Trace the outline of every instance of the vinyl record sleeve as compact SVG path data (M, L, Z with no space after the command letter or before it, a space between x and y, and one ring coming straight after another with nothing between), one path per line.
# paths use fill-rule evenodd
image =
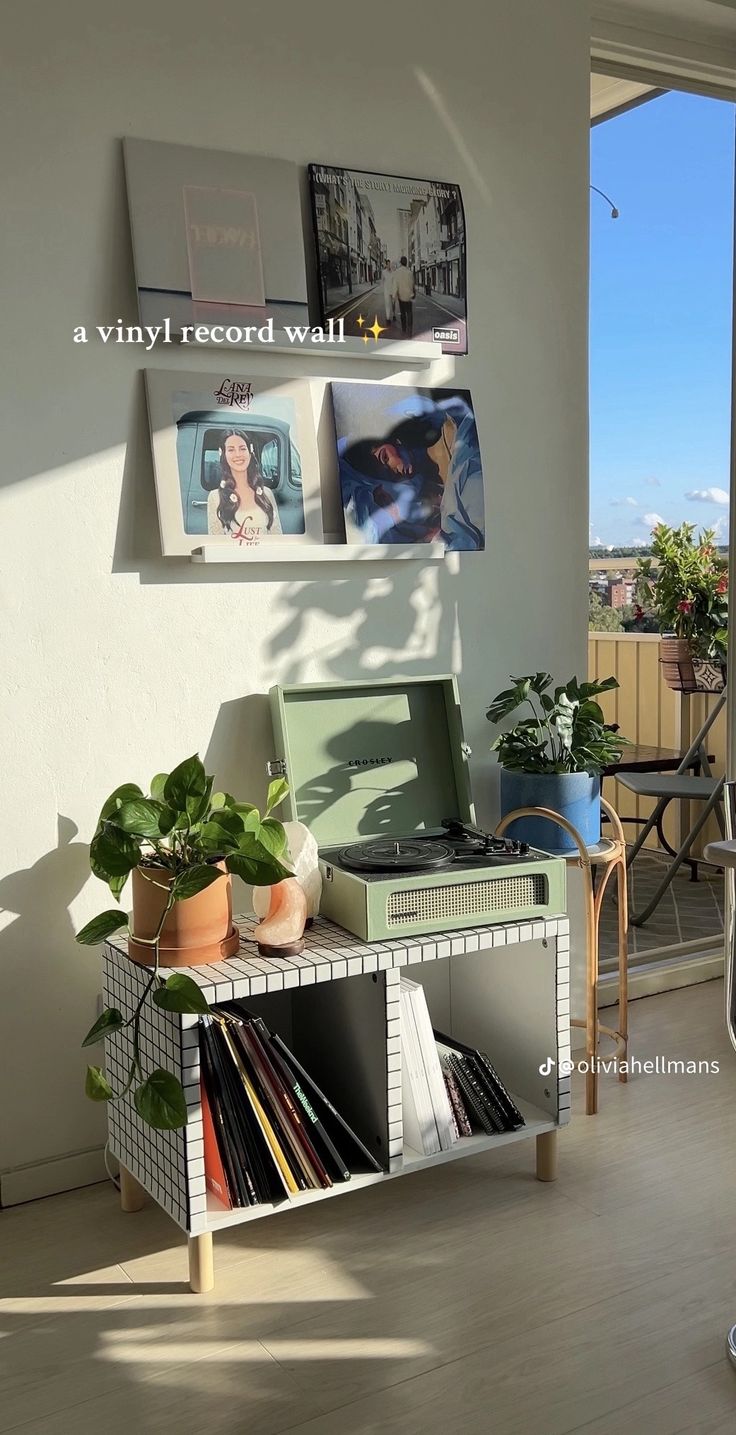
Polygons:
M164 556L188 555L201 546L237 546L247 559L248 550L278 544L280 548L323 542L318 453L310 382L248 372L212 373L156 370L145 371L161 543Z
M345 1120L340 1113L285 1044L277 1033L273 1033L272 1040L298 1074L308 1096L318 1110L322 1120L335 1134L337 1140L348 1142L359 1153L362 1163L367 1164L371 1170L381 1173L384 1169Z
M363 338L367 346L379 339L441 343L443 352L458 355L468 352L466 234L465 214L460 186L449 181L403 177L313 163L308 166L322 322L343 318L346 336Z
M275 326L309 323L299 170L292 161L127 137L124 141L125 169L140 317L143 324L158 325L167 317L176 333L186 324L263 325L272 317Z
M412 545L442 542L447 551L479 551L485 548L485 510L484 477L478 428L472 397L469 390L362 382L333 382L331 386L340 487L348 544Z

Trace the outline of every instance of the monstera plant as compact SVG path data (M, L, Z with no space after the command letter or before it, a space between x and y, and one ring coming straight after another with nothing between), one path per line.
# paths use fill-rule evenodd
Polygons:
M290 876L284 827L271 815L289 790L283 778L271 782L263 816L253 804L240 802L226 792L218 792L197 754L170 771L153 777L148 795L135 783L122 784L104 802L90 849L90 867L118 902L129 877L133 875L133 917L118 907L101 912L76 935L79 943L93 946L124 930L129 933L129 952L150 971L140 997L130 1017L113 1007L104 1010L84 1039L83 1046L95 1045L103 1038L130 1029L130 1060L126 1081L115 1091L100 1066L87 1067L86 1094L94 1101L117 1100L132 1089L134 1106L142 1120L159 1129L175 1129L187 1124L187 1106L179 1078L163 1068L144 1071L139 1024L147 1000L167 1012L205 1014L209 1009L198 984L184 972L174 970L165 978L160 968L179 964L196 965L198 960L214 961L238 948L238 934L232 926L230 885L232 873L254 886L271 886ZM197 932L202 929L202 905L206 892L214 899L204 917L214 922L213 939L218 955L198 955L192 947L178 948L189 905L197 912Z
M521 809L545 809L558 815L574 828L587 846L597 845L601 835L600 783L603 772L617 764L628 739L607 725L597 697L618 687L615 677L580 682L575 678L554 687L550 673L541 672L511 679L512 686L498 694L485 714L495 726L518 713L514 724L501 732L492 745L501 766L499 788L502 817ZM576 850L576 841L565 828L542 816L527 815L510 824L509 834L553 855L565 855Z

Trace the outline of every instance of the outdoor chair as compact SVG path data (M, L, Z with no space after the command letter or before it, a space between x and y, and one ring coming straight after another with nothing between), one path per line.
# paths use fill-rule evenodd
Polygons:
M615 771L616 779L636 796L656 799L656 804L628 853L626 866L630 868L654 828L663 840L662 819L671 801L696 802L704 804L676 851L663 841L663 846L673 857L651 899L643 909L630 915L630 924L641 927L654 912L682 864L689 860L692 847L711 814L715 812L721 832L724 833L723 796L724 778L716 778L712 773L705 743L710 730L726 702L725 690L707 717L675 772L647 771Z

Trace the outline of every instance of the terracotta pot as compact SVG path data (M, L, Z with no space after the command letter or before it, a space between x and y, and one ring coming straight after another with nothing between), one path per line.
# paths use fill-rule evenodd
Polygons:
M692 692L696 690L696 683L689 640L664 635L660 640L660 662L664 679L668 686L675 691Z
M159 963L161 967L188 967L218 962L234 955L239 946L239 935L232 922L232 893L231 878L223 861L216 864L223 876L198 893L173 905L164 922L159 947ZM131 927L136 936L150 939L155 935L166 900L166 893L145 878L149 876L157 883L170 884L171 874L165 867L145 867L146 877L138 867L132 875L133 911ZM130 958L141 964L153 966L152 949L131 938L128 947Z

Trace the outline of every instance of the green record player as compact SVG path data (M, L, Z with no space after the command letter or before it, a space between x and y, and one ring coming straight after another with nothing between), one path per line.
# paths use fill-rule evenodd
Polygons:
M565 861L477 831L475 824L456 682L452 675L426 678L273 687L270 694L276 751L270 771L283 774L289 782L288 817L304 822L318 842L323 885L321 912L354 934L369 941L559 914L565 911Z

